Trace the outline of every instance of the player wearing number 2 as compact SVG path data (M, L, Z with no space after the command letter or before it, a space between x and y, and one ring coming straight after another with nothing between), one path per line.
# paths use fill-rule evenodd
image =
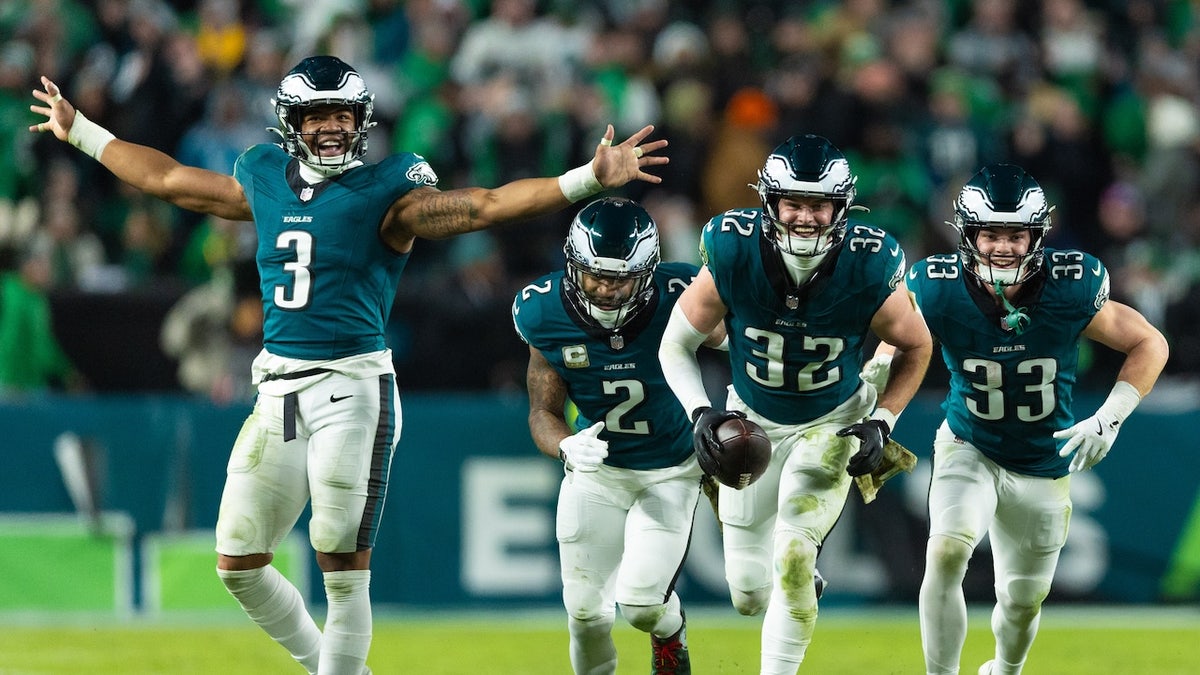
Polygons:
M562 460L566 469L558 500L557 529L573 671L580 675L602 675L616 672L617 656L611 635L617 605L629 624L652 635L652 673L685 675L691 672L683 612L674 586L688 549L702 473L692 450L691 424L667 387L657 355L660 338L677 299L696 274L695 266L685 263L659 263L659 234L651 217L637 202L607 197L585 206L572 221L565 244L566 270L541 277L518 293L513 306L514 327L529 346L528 382L531 436L543 454ZM566 420L564 406L569 401L579 411L572 428ZM721 345L725 331L719 327L705 342L711 346Z
M283 78L273 101L280 123L281 144L254 145L239 157L232 177L188 167L151 148L122 141L75 110L47 77L32 110L49 118L29 130L49 131L96 159L121 180L142 191L188 209L240 221L254 220L258 235L257 261L264 303L264 349L252 367L259 396L232 449L217 525L218 575L249 616L311 673L353 675L364 673L372 634L369 560L382 513L392 455L400 433L400 402L384 333L398 281L417 237L442 238L556 211L598 191L634 180L661 182L641 169L669 161L649 154L666 146L666 141L641 142L653 129L648 126L615 147L610 125L591 162L556 178L522 179L495 189L436 190L437 175L420 156L402 152L375 164L363 163L374 100L358 73L334 56L314 56L303 60ZM270 564L275 549L311 500L309 536L323 575L328 607L323 632L319 630L298 593Z
M930 674L957 674L968 622L962 584L971 553L988 532L994 561L996 601L991 622L995 640L995 657L978 669L981 675L1020 674L1038 627L1041 605L1049 592L1060 551L1065 543L1071 509L1069 473L1089 468L1105 457L1124 419L1152 387L1167 359L1167 345L1162 335L1131 307L1109 300L1109 274L1097 259L1080 251L1044 249L1052 209L1037 181L1016 165L1000 164L984 167L962 189L955 203L955 228L959 236L958 254L934 255L912 266L908 279L950 373L950 390L943 406L947 418L935 434L929 507L930 533L919 606L926 671ZM1094 415L1075 425L1071 407L1080 339L1084 336L1127 354L1111 394Z
M729 415L742 414L764 427L774 447L770 464L762 478L743 490L720 487L726 576L735 609L750 616L766 610L761 639L761 674L796 673L812 637L817 616L816 559L822 543L841 514L853 476L869 473L879 467L891 427L920 385L932 351L929 334L906 289L904 255L899 244L884 231L847 219L855 198L855 178L844 155L823 137L807 135L789 138L768 156L757 183L762 209L730 210L711 219L702 233L703 268L675 306L659 352L670 387L694 421L697 452L704 452L706 436ZM724 411L714 411L704 390L695 351L701 340L723 321L728 333L732 381ZM878 392L859 377L866 331L898 346L889 382Z

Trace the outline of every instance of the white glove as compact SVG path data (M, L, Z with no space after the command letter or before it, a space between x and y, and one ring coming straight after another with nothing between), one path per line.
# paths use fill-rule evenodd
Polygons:
M1120 426L1128 415L1140 401L1140 395L1135 387L1121 380L1115 386L1103 405L1090 417L1069 428L1054 433L1053 438L1068 440L1059 453L1060 457L1067 457L1076 453L1069 466L1070 473L1092 468L1106 456L1118 434Z
M865 363L860 374L861 379L874 387L877 393L881 393L884 389L888 380L892 358L891 354L881 354L874 357Z
M1069 439L1059 453L1060 457L1068 457L1072 452L1076 453L1068 469L1073 472L1089 469L1102 460L1107 454L1118 433L1120 422L1105 415L1099 409L1096 414L1067 429L1053 433L1055 439Z
M602 421L571 436L565 437L559 444L560 457L568 470L577 470L583 472L594 472L608 455L608 442L597 438L604 425Z

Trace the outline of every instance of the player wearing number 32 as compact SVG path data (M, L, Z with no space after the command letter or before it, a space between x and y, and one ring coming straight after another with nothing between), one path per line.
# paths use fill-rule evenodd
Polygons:
M825 138L809 135L792 137L773 150L760 171L757 187L763 208L728 211L712 218L702 232L703 269L678 300L659 351L667 380L702 438L731 414L743 414L763 427L772 443L772 458L764 476L742 490L719 487L726 577L735 609L748 616L763 612L761 674L796 673L812 638L818 611L814 576L818 552L842 511L853 476L872 473L880 464L891 427L920 385L932 351L930 336L906 289L904 255L899 244L884 231L847 218L854 202L856 180L844 155ZM722 322L727 327L732 379L724 411L714 411L705 392L695 352L700 340ZM890 378L880 392L860 379L866 331L898 346Z
M691 424L666 384L657 355L661 336L675 303L698 270L688 263L659 263L659 237L655 223L641 206L627 199L605 198L585 206L571 223L565 245L566 270L541 277L518 293L513 306L514 327L529 346L528 382L530 435L543 454L563 460L565 471L559 494L556 531L560 549L564 604L567 609L571 666L578 675L602 675L616 672L617 656L611 635L617 605L629 624L652 635L652 673L683 675L691 672L683 613L674 586L688 549L702 473L692 450ZM573 428L566 423L564 407L569 400L579 412ZM705 340L711 347L722 344L725 330L719 328Z
M1000 164L985 166L962 188L954 206L959 253L932 256L912 266L908 279L950 373L950 389L943 406L947 418L935 434L929 506L930 530L919 607L926 673L957 674L968 623L962 584L971 554L984 535L989 532L994 564L996 600L991 621L995 642L994 658L978 669L981 675L1020 674L1038 627L1041 605L1047 596L1068 529L1070 472L1088 469L1104 458L1126 417L1155 383L1168 355L1165 338L1134 309L1108 299L1109 275L1099 260L1081 251L1045 249L1052 208L1037 181L1017 165ZM1071 409L1080 340L1085 337L1127 354L1111 394L1094 415L1076 424Z
M398 281L417 238L443 238L556 211L588 195L635 180L661 181L641 169L669 161L649 154L666 146L666 141L641 142L653 129L648 126L616 146L610 125L591 162L558 177L519 180L494 189L470 188L440 192L433 169L418 155L403 152L373 164L364 162L374 98L357 72L334 56L306 57L282 79L274 101L281 143L255 145L238 157L232 177L186 166L151 148L122 141L75 110L46 77L31 109L49 118L29 130L51 132L96 159L121 180L146 193L191 210L255 224L258 236L257 261L264 301L264 349L252 366L259 397L232 450L217 526L218 575L250 617L312 674L357 675L363 674L372 634L368 563L381 518L391 458L400 433L400 407L391 355L383 337ZM323 635L294 587L270 566L273 551L311 501L309 536L323 574L328 606Z

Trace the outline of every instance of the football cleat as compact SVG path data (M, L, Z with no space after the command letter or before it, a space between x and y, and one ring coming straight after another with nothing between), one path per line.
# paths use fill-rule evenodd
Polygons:
M994 660L990 660L979 667L978 671L978 675L992 675L993 671L993 665L995 662Z
M817 569L814 567L814 588L817 601L821 598L826 585L826 581Z
M686 617L681 610L683 618L683 623L678 631L670 637L662 638L651 634L652 656L652 675L691 675L690 660L687 643L686 632Z

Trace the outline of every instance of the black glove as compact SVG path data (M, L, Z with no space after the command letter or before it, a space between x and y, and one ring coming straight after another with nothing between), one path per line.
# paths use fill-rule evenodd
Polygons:
M890 437L890 428L886 421L874 419L866 419L861 422L844 428L837 432L838 437L854 436L860 439L860 449L848 462L847 471L850 475L855 477L872 473L880 466L884 458L883 450Z
M716 410L710 407L701 407L694 410L692 416L694 421L693 432L693 443L698 462L707 475L714 475L718 473L720 465L718 457L721 451L721 445L715 435L716 428L726 421L737 418L745 419L746 415L739 411Z

